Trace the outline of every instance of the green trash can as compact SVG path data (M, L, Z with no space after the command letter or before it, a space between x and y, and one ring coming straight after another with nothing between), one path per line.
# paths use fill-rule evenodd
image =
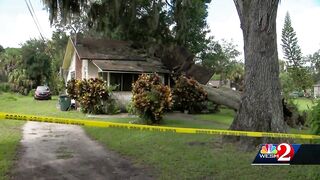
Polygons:
M63 111L67 111L69 108L71 104L71 98L67 95L61 95L59 96L59 100L60 110Z

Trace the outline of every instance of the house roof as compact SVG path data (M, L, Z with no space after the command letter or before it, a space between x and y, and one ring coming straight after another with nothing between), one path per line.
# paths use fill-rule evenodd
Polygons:
M84 39L79 39L76 44L75 47L80 58L81 59L87 59L94 60L92 59L98 60L96 59L103 60L136 60L140 61L141 60L145 60L145 57L147 57L146 52L142 49L136 49L132 47L132 43L131 42L116 40L99 39L87 38L82 38Z
M169 70L164 66L159 58L153 57L149 57L147 53L144 49L140 49L134 48L131 42L115 40L98 39L90 38L84 38L82 39L78 39L76 45L70 38L67 47L63 67L64 69L68 69L70 65L73 53L69 53L75 51L81 60L92 60L95 65L103 71L111 71L134 72L152 72L169 73Z
M147 58L145 61L125 60L93 60L93 62L100 70L105 71L112 71L131 72L142 72L149 73L154 72L165 73L169 73L169 69L168 71L159 60Z

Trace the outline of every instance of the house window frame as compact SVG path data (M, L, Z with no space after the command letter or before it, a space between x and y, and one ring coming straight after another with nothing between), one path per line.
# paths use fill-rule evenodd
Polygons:
M75 71L71 71L70 74L70 79L75 79L76 78L75 73Z

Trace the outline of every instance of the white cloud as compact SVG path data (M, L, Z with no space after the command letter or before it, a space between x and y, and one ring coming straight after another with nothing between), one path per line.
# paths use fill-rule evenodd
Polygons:
M17 11L14 12L9 10L0 12L0 17L2 26L0 30L0 44L5 47L19 47L21 43L32 38L40 38L40 35L32 18L25 4L20 4ZM34 4L34 9L40 25L42 30L43 36L46 38L50 38L52 33L52 29L50 26L48 13L46 11L42 10L42 6L37 5L39 4ZM7 8L10 9L12 4L7 3L8 7ZM6 7L1 7L1 9L5 9Z
M239 45L238 46L238 50L242 52L243 52L243 41L242 32L240 26L240 22L236 9L232 0L224 1L226 0L213 0L209 6L209 15L207 19L207 21L211 29L211 33L217 40L224 39L228 41L229 41L233 40L235 44Z

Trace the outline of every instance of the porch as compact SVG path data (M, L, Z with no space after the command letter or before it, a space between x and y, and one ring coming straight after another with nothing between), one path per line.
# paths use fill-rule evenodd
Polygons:
M112 86L115 87L115 91L131 91L132 89L132 85L138 78L140 74L141 76L141 72L129 72L111 71L99 71L97 75L106 81L107 81L108 86ZM171 86L170 85L171 83L169 74L166 74L162 73L157 75L161 76L160 77L163 84Z

